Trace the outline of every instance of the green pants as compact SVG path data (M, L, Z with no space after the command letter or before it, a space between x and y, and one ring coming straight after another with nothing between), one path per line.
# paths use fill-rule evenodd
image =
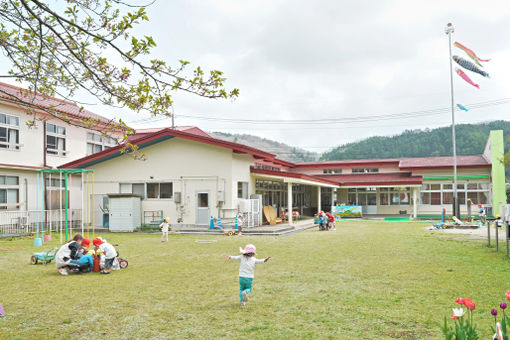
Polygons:
M239 279L240 301L243 302L243 297L242 295L243 291L247 293L245 294L249 294L251 292L252 288L253 278L239 277Z

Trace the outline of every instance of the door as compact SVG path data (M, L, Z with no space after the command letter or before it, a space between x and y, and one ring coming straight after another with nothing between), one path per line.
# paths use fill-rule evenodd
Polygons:
M201 191L202 192L197 192L196 201L197 206L196 223L198 225L208 225L210 220L210 201L209 192Z

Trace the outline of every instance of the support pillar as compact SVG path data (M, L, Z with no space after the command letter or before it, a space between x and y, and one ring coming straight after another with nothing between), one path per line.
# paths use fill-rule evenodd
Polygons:
M317 187L317 206L318 204L317 211L317 215L321 210L321 187L319 187L321 186Z
M331 188L331 206L334 206L335 204L335 194L336 188ZM331 210L331 207L330 208Z
M416 219L417 217L417 203L418 201L417 196L418 188L414 188L413 193L413 219Z
M288 205L288 209L287 216L289 225L292 225L293 223L293 211L292 192L292 183L288 183Z

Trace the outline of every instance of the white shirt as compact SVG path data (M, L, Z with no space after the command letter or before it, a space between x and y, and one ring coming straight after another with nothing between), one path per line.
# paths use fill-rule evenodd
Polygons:
M168 232L170 224L166 222L164 222L160 224L160 229L161 227L162 232Z
M238 255L240 256L231 256L230 258L234 260L238 260L242 263L240 263L239 274L240 277L250 278L254 278L254 268L256 263L264 263L264 259L257 259L253 256L251 257L243 255Z
M117 255L117 253L114 247L110 244L106 242L99 246L99 250L105 254L105 258L115 258Z

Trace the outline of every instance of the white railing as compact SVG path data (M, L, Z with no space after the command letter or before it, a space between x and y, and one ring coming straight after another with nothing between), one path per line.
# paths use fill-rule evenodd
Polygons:
M39 226L39 231L52 232L60 232L61 228L65 231L65 210L61 210L49 210L39 211L35 210L23 211L0 211L0 234L19 234L36 233ZM81 231L81 209L71 209L68 213L68 229L72 230Z

